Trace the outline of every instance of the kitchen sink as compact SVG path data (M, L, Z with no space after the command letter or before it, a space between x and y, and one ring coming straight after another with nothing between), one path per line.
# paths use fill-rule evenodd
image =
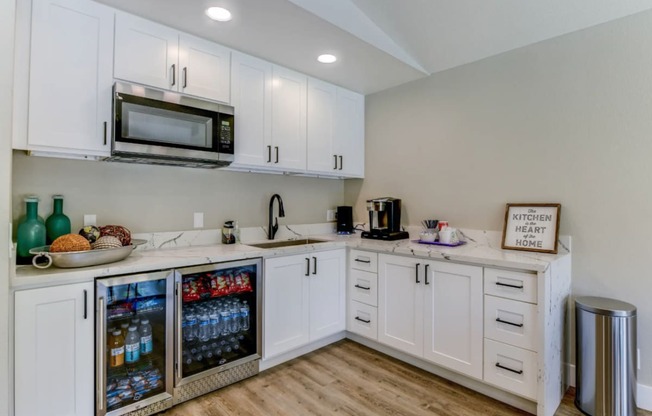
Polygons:
M247 245L259 248L267 249L272 248L278 248L283 247L304 245L330 242L326 240L310 239L300 239L297 240L273 241L255 244L245 244Z

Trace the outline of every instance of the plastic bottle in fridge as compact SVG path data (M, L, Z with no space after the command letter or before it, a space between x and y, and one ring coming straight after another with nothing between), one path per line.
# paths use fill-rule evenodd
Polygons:
M111 337L109 339L109 356L110 354L109 366L113 368L122 366L124 364L125 356L125 350L124 339L120 330L115 330L111 333Z
M199 317L199 332L198 337L201 342L207 342L210 338L210 319L208 314L202 313Z
M250 326L250 310L249 306L246 301L244 301L240 309L240 330L245 331L249 330Z
M144 319L141 321L140 332L140 354L145 355L150 354L153 350L153 345L152 328L150 323L148 319Z
M214 311L209 315L210 323L210 338L213 339L217 339L219 336L221 332L220 323L220 316L218 312Z
M192 314L187 314L185 318L185 329L183 333L184 339L189 342L194 340L197 336L198 321L196 315Z
M139 360L140 356L140 336L137 329L136 325L131 325L128 330L128 334L125 340L125 360L127 364L134 364Z

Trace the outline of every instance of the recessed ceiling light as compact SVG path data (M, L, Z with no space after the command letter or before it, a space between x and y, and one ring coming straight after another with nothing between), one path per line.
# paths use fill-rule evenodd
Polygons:
M208 17L214 20L223 22L230 21L232 18L231 12L224 8L218 7L210 7L205 12Z
M324 63L328 64L333 63L337 61L337 57L331 54L323 54L319 56L318 56L317 60L322 63Z

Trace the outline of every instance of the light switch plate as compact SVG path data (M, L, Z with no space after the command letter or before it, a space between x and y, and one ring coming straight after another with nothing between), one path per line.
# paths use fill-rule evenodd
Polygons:
M95 214L85 214L84 216L84 220L83 222L84 226L97 226L97 218Z
M336 221L336 211L331 209L327 210L327 216L326 220L329 221Z
M204 224L204 214L200 212L195 212L193 218L194 228L203 228Z

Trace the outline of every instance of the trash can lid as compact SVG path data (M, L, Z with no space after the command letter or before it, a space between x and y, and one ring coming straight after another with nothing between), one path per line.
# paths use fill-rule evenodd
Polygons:
M617 317L625 317L636 316L636 307L629 303L613 299L598 297L584 296L586 297L579 297L575 299L576 305L577 307L586 311L601 315Z

